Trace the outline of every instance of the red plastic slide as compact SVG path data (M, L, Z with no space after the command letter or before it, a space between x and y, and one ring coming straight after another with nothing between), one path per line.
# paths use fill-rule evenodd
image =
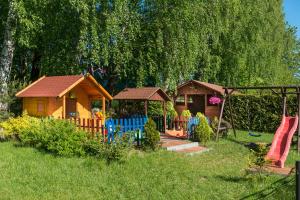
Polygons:
M284 167L284 164L288 154L292 140L293 135L295 132L297 128L298 124L298 116L293 117L287 116L288 117L284 116L283 115L281 123L274 136L271 147L266 157L268 159L274 161L274 164L279 167L282 168Z

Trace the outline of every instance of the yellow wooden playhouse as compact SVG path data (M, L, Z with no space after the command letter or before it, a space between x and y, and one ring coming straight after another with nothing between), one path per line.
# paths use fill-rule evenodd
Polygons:
M102 112L105 117L106 101L112 100L112 96L90 75L86 75L58 76L52 76L48 77L44 76L31 84L27 87L16 94L17 97L23 98L23 111L27 111L29 115L36 116L51 116L55 118L68 118L72 117L83 118L92 118L92 102L98 100L102 101Z

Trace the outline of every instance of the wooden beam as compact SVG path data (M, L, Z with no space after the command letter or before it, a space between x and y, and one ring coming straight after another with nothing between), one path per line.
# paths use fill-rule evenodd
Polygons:
M228 93L228 89L225 89L225 94L228 95L228 100L230 112L230 116L232 128L235 136L236 138L236 132L234 122L233 115L233 111L231 103L230 94Z
M148 101L146 100L145 99L144 104L145 115L148 116Z
M106 114L105 116L106 112L106 99L103 95L102 100L102 113L104 117L104 121L106 116Z
M184 104L186 108L184 109L187 109L187 105L188 99L187 98L187 94L185 94L184 97Z
M62 118L66 118L66 95L65 95L61 98L63 99L62 106Z
M225 104L226 99L226 95L225 93L223 100L220 113L219 118L217 130L216 137L216 141L218 141L220 128L222 119L223 117L223 112Z
M286 96L285 91L286 91L283 87L282 91L283 103L283 109L282 107L283 111L282 109L282 115L285 116L286 116Z
M224 87L224 89L227 88L228 90L233 89L242 90L255 89L253 90L260 89L283 89L281 88L287 89L291 89L300 88L300 86L296 85L286 85L284 86L251 86L245 87L247 86L243 87Z
M166 123L167 125L166 121L167 123L166 116L166 103L167 102L163 101L163 105L164 119L164 134L166 131Z

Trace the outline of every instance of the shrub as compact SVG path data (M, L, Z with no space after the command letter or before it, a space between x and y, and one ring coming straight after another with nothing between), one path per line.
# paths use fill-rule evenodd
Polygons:
M115 135L115 139L110 145L100 137L94 138L88 138L86 132L78 130L76 126L68 121L47 118L45 119L40 119L24 114L22 117L12 118L5 122L1 123L1 127L5 128L5 134L8 136L16 135L20 144L23 146L31 146L61 156L77 156L90 155L105 159L109 162L114 161L122 161L126 156L126 154L131 147L132 143L131 138L129 134L125 134L121 137L118 136L119 127L117 129Z
M126 156L131 148L133 143L132 138L127 132L120 137L118 134L115 134L115 140L111 143L110 144L104 141L103 142L103 138L96 138L98 139L92 138L90 139L85 143L84 148L87 155L95 156L99 158L103 158L109 163L113 162L114 161L124 161L126 160Z
M205 145L210 139L213 132L213 131L209 125L207 120L205 116L201 113L199 112L198 111L197 116L199 119L199 125L196 126L194 134L194 139L199 142L200 142Z
M249 161L249 167L258 167L260 173L262 170L263 166L267 163L267 159L266 161L265 157L268 151L267 145L263 143L257 143L254 148L250 149L251 153L251 155Z
M182 117L188 118L192 116L191 112L188 110L183 110L181 114Z
M39 134L41 142L42 147L43 147L48 151L58 155L66 156L70 156L75 155L81 156L85 154L84 145L87 140L87 134L83 131L77 130L74 124L64 120L46 119L42 124L42 130L41 134Z
M84 149L86 153L86 155L94 156L97 157L101 157L103 152L104 146L104 142L101 140L93 138L89 138L91 139L88 139L84 145Z
M114 141L111 143L110 144L106 143L105 142L103 151L104 150L102 154L104 159L109 163L116 161L121 162L125 161L129 150L130 150L131 144L129 144L125 138L126 137L122 137L116 136Z
M163 116L164 111L163 110L163 106L161 102L151 101L149 101L148 104L148 116Z
M145 137L143 142L144 144L142 145L146 148L149 148L153 150L157 149L159 141L160 141L160 135L159 131L157 131L155 122L150 118L145 125Z
M15 135L18 136L24 132L25 131L29 131L38 128L40 124L40 120L37 118L28 116L28 115L25 111L21 116L14 118L9 118L9 119L5 121L0 123L0 127L4 129L3 130L4 137L11 137Z
M214 117L213 118L211 122L211 127L214 134L216 136L217 131L218 127L218 125L219 121L217 117L216 116Z
M166 104L166 108L167 116L171 116L169 117L174 118L178 116L178 114L175 109L173 103L170 101L169 100Z

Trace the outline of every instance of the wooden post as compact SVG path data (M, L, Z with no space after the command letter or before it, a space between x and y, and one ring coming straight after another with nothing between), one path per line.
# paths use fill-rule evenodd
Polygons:
M62 107L62 118L66 118L67 117L66 114L66 95L65 95L61 98L63 98Z
M163 105L164 119L164 129L163 130L165 134L166 131L166 121L167 123L166 116L166 103L167 102L163 101Z
M145 115L148 116L148 101L146 99L144 102Z
M106 100L104 96L102 98L102 109L103 119L105 122L105 116L106 110L105 105L106 107L106 101L105 103Z
M295 176L296 180L296 186L295 188L296 192L295 190L296 194L296 200L300 200L300 161L296 161L295 166L296 164L295 168L296 167L295 171L296 171L295 175L296 177Z
M216 141L218 141L220 128L223 115L223 112L225 104L226 99L226 95L225 93L223 100L220 113L219 118L217 130L216 137Z
M228 90L226 87L225 92L225 94L228 95L228 101L230 112L230 116L232 128L235 136L236 138L236 132L234 122L233 116L233 112L230 98L230 93L229 95Z
M286 116L286 90L284 89L282 90L283 102L283 110L282 115L285 116Z

